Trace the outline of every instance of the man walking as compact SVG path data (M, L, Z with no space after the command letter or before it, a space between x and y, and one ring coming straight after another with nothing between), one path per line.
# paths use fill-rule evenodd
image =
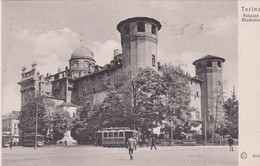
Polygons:
M130 157L130 160L133 160L133 150L135 149L136 151L136 141L133 137L132 135L128 140L127 142L128 146L129 153Z
M154 137L152 137L151 144L151 151L153 147L157 150L156 146L155 145L155 141Z
M229 150L232 151L233 151L233 144L234 142L231 136L228 138Z

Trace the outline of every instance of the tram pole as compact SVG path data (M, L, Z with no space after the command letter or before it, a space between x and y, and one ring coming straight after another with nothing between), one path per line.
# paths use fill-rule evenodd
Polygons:
M37 131L38 125L38 99L36 99L36 119L35 132L35 144L34 149L38 148L37 147L37 135L38 129Z

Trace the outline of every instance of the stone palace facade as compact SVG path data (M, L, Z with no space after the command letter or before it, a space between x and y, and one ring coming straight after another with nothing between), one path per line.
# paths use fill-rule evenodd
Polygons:
M75 107L80 109L73 109L76 114L81 118L91 117L90 113L92 106L102 102L106 95L108 86L112 85L116 88L120 87L125 82L124 75L131 79L137 75L139 68L150 67L157 71L160 66L157 53L158 35L161 26L160 22L152 18L142 17L136 17L124 20L117 25L117 29L121 35L121 42L122 50L114 50L114 57L109 64L102 66L97 65L92 52L87 48L82 46L74 50L69 61L69 67L66 67L65 70L60 70L55 74L41 75L37 70L37 64L33 62L32 67L28 72L25 67L22 70L22 80L18 83L21 87L21 102L23 106L29 100L38 96L45 96L58 102L58 107L67 108ZM191 106L195 108L192 114L192 120L204 121L209 109L209 104L212 102L209 96L213 96L220 91L222 92L222 70L224 58L208 55L197 60L193 63L196 68L196 76L190 79L190 86L192 90L191 95Z

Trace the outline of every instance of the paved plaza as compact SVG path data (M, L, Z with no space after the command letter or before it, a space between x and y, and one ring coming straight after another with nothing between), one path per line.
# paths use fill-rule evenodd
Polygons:
M134 161L129 160L128 150L124 148L108 148L89 146L63 147L49 146L51 147L43 147L35 149L31 148L15 147L11 149L6 148L2 149L2 165L5 166L133 166L131 165L140 166L238 166L238 147L234 147L234 152L230 152L227 146L157 146L157 150L151 150L148 148L137 148L137 151L134 151Z

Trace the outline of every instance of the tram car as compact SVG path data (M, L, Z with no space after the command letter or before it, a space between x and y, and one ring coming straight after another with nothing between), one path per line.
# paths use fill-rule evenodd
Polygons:
M2 135L2 147L5 148L5 147L9 147L9 144L11 140L11 137L10 133L6 132L3 132Z
M97 131L96 136L96 144L100 146L107 147L126 147L127 141L131 136L134 136L134 138L137 138L138 134L138 131L134 130L129 129L131 128L125 127L118 127L114 128L104 128L101 130Z
M24 134L23 139L23 146L26 147L31 147L35 146L35 133L26 133L28 134ZM37 135L37 145L38 147L42 147L44 144L44 135L38 134Z

